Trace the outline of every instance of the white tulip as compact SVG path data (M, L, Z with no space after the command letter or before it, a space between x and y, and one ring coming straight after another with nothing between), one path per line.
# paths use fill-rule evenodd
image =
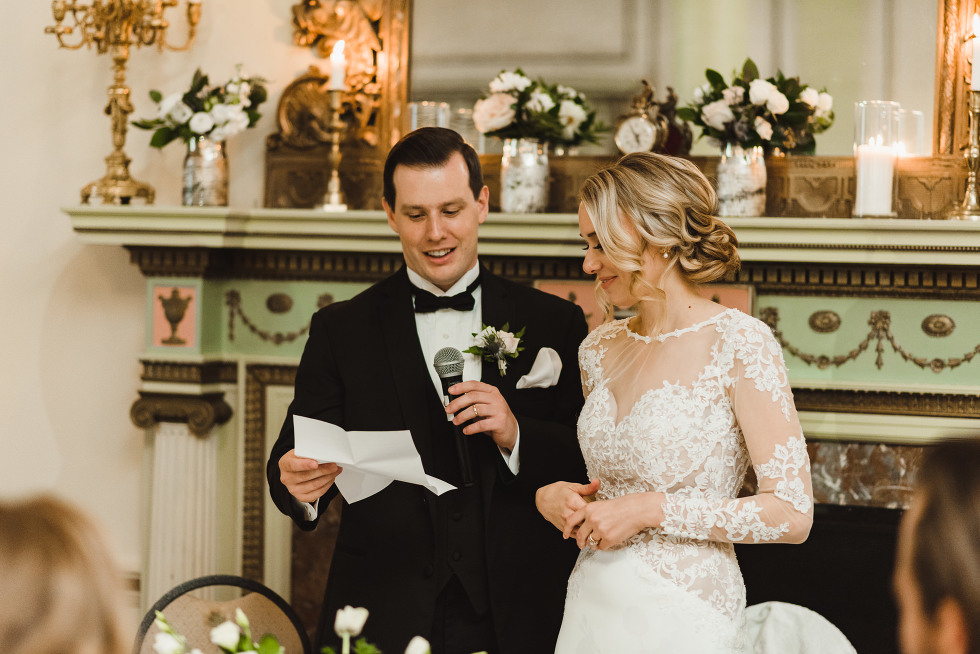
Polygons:
M349 605L337 611L335 622L335 631L337 635L342 637L346 635L353 637L358 636L361 632L368 617L369 613L368 609L361 607L353 607Z
M409 642L405 650L405 654L430 654L430 643L424 638L420 636L414 636Z
M211 642L220 647L227 649L232 649L236 648L241 636L241 628L232 621L226 621L211 630L210 635Z

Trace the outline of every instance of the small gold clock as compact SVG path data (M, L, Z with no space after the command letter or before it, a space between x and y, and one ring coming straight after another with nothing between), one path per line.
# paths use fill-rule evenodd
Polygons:
M621 153L646 152L662 148L666 142L669 126L666 119L659 111L659 105L653 101L653 90L647 82L643 79L643 91L633 98L631 111L619 117L616 124L614 134L614 142Z

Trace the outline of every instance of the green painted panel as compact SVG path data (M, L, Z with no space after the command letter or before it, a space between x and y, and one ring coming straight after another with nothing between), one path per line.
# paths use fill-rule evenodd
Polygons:
M784 353L793 383L806 381L917 385L924 388L935 386L980 386L980 355L955 367L948 364L976 351L980 342L980 303L971 301L812 297L798 297L759 295L756 304L757 316L762 316L768 307L778 310L778 328L784 339ZM809 324L812 315L819 311L832 311L840 317L840 327L831 333L818 333ZM939 315L951 319L955 327L948 336L928 335L922 326L926 317ZM815 363L807 364L801 355L824 355L832 359L838 356L849 358L839 366L830 365L822 369ZM942 362L935 372L931 367L923 368L906 359L896 346L910 357ZM876 323L880 328L876 331L870 322L876 312L884 312ZM866 350L854 353L867 338ZM881 348L880 367L877 361L879 343ZM792 352L792 347L799 351L799 355Z

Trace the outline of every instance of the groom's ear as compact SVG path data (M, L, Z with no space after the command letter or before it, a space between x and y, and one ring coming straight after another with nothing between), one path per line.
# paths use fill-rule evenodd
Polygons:
M397 225L395 220L394 211L392 207L388 203L386 199L382 198L382 204L386 214L388 224L393 231L397 234L398 232Z

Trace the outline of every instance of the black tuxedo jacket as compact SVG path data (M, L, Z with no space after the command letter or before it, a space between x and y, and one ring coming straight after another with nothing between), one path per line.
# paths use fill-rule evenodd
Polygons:
M552 652L561 622L567 579L578 552L573 540L567 540L535 510L534 493L539 487L558 480L587 480L574 426L583 402L576 350L588 331L581 308L563 300L501 278L482 269L482 322L500 328L507 322L514 332L525 326L522 351L501 377L494 362L483 362L482 381L500 388L520 426L520 474L512 475L489 435L470 436L476 486L463 514L452 507L464 491L451 491L438 497L418 486L395 482L376 495L351 505L345 502L317 635L319 644L337 644L332 630L336 610L347 604L370 609L364 636L384 652L401 652L413 635L429 636L436 598L445 582L438 573L446 556L461 576L482 574L501 653ZM294 400L266 468L275 505L305 530L315 528L279 480L278 459L294 446L292 415L297 414L337 424L348 430L410 430L427 473L455 482L445 464L456 459L439 396L433 387L418 340L408 276L404 269L350 300L325 307L314 315L308 341L297 372ZM516 381L529 370L542 347L555 348L564 363L558 384L546 389L515 389ZM462 517L470 535L479 534L478 547L459 553L452 529ZM321 512L336 493L335 486L318 504Z

